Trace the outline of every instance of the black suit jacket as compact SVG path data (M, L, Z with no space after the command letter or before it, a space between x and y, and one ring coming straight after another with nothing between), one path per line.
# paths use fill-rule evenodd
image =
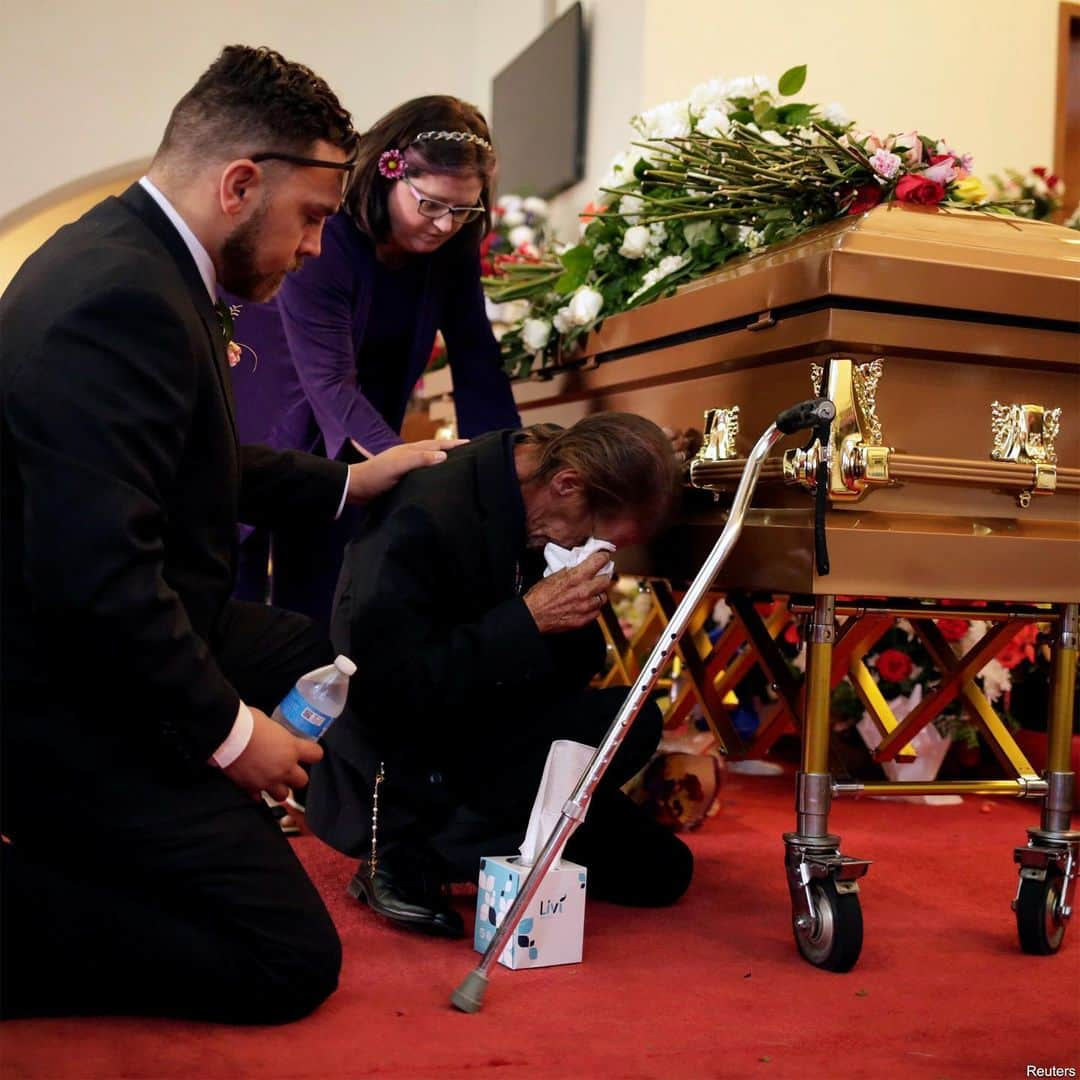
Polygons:
M210 643L233 583L236 521L273 525L286 513L290 521L332 518L345 484L345 466L309 456L238 447L223 338L209 295L188 250L170 222L141 186L135 185L58 232L26 262L0 300L0 406L2 410L2 643L5 764L10 770L45 769L44 754L62 788L65 770L91 772L124 759L137 771L140 759L161 754L200 770L234 723L239 698L216 665Z
M512 457L513 431L486 434L449 453L447 462L433 469L415 471L367 511L360 534L347 546L333 619L334 646L354 658L359 668L350 684L350 711L322 739L329 760L314 771L308 817L318 834L344 851L361 851L370 811L368 791L351 791L332 759L340 756L370 786L378 761L387 761L388 785L402 798L424 801L426 779L443 769L470 784L469 767L481 739L495 743L523 719L523 703L536 706L584 686L603 661L603 638L596 623L572 633L541 635L521 595L542 575L543 558L525 551L524 509ZM322 776L333 789L320 791Z

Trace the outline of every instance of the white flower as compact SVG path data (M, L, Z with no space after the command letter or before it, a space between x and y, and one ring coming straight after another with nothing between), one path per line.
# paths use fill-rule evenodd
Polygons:
M616 154L609 165L606 173L599 185L601 189L610 189L620 187L630 182L634 177L634 170L638 161L642 159L642 153L640 148L634 147L629 150ZM610 192L603 190L594 198L593 202L606 206L611 204L615 198Z
M601 261L607 256L610 251L610 244L606 243L599 243L593 248L594 263Z
M496 206L502 212L516 211L521 209L523 201L521 196L514 194L504 194L497 199Z
M764 240L764 235L761 231L751 230L746 240L747 247L752 251L760 247Z
M638 222L638 217L645 207L644 201L636 195L625 195L620 199L618 207L618 212L630 225L634 225Z
M992 659L979 673L982 683L983 690L988 700L992 703L998 700L1004 692L1011 689L1011 672L996 659Z
M684 100L663 103L631 119L631 124L646 140L661 140L683 137L690 133L691 122L689 101Z
M515 324L524 319L529 313L531 304L528 300L517 300L498 304L485 297L485 309L490 321L495 324Z
M730 123L727 113L721 109L709 108L701 116L697 122L695 130L704 135L712 137L719 137L728 135L730 128Z
M667 239L667 230L664 222L655 222L648 225L649 241L645 253L646 258L651 259L657 258L660 254Z
M685 266L690 260L688 256L682 255L670 255L661 260L658 266L646 272L643 278L641 286L629 297L627 302L631 303L645 292L653 287L656 283Z
M598 291L588 286L583 285L577 289L570 301L569 308L570 315L576 326L584 327L594 322L598 316L603 305L603 297Z
M539 219L546 219L549 212L548 204L546 200L537 196L530 196L525 198L522 205L525 212Z
M650 231L648 227L641 225L634 225L625 232L622 244L619 250L619 254L630 259L639 259L643 257L650 240Z
M845 127L851 122L849 116L842 106L835 102L825 106L822 111L822 115L825 120L830 123L840 127Z
M716 227L715 222L707 220L694 220L683 225L683 237L690 248L699 243L713 243L716 236Z
M534 229L524 223L511 229L508 235L509 243L516 249L523 245L530 245L535 242L536 236Z
M748 226L736 225L725 225L722 230L726 239L739 244L747 245L753 232L752 228Z
M521 335L523 343L533 352L540 352L547 344L551 334L552 324L548 320L527 318L524 322Z
M519 206L505 211L501 223L508 228L513 228L525 224L526 219L524 212Z
M727 82L720 79L713 79L697 85L691 92L689 98L690 111L697 116L702 116L712 109L722 111L726 114L728 107L726 99Z
M790 145L789 140L778 132L772 129L768 129L759 132L764 140L774 145L783 146Z
M573 329L575 324L571 315L569 306L564 306L558 310L553 319L553 326L558 333L564 334Z
M772 92L772 83L767 77L760 75L746 77L737 77L730 80L723 89L725 98L742 97L752 98L764 92Z

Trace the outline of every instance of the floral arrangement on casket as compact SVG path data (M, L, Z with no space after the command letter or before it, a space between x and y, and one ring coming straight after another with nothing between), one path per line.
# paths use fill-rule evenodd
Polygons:
M982 184L971 175L972 157L915 131L885 136L857 129L839 107L780 101L803 89L806 65L786 71L775 88L762 76L703 82L683 100L666 103L632 118L637 140L614 160L597 196L584 212L581 242L549 256L509 255L484 285L493 303L524 301L518 318L500 338L508 372L517 376L556 363L607 316L647 303L730 260L787 241L818 225L889 202L1010 212L991 200Z

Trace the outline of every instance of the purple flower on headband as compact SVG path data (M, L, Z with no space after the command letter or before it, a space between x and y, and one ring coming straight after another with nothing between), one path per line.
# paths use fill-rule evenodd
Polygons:
M407 173L407 164L401 152L396 149L391 149L382 153L378 159L378 171L385 178L389 180L398 180Z

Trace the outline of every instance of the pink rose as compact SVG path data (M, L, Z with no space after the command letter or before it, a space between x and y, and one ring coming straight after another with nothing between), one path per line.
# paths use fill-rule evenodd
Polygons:
M230 367L235 367L239 362L241 358L242 352L241 346L235 341L229 341L227 344L227 358Z
M922 162L923 154L923 146L916 130L895 136L892 148L901 155L908 166L915 166Z
M934 155L931 159L931 165L921 172L922 177L940 184L949 183L957 177L957 170L954 157L950 155Z

